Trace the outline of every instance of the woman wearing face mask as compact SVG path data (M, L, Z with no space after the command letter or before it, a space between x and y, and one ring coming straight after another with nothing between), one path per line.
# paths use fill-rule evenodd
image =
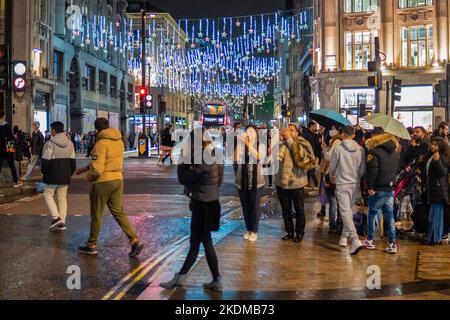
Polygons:
M263 166L261 160L261 154L259 150L265 150L265 146L259 143L257 129L253 126L248 126L245 133L239 137L240 141L237 146L237 158L238 164L235 184L239 192L240 199L247 231L244 235L244 239L253 242L257 240L257 235L259 227L259 215L260 201L265 184L265 180L263 172Z
M448 201L448 167L450 163L450 155L449 146L443 138L439 137L436 137L431 140L431 156L428 160L426 166L426 184L429 207L428 226L426 238L423 244L435 245L441 243L445 232L449 230L444 230L444 215L446 211L445 207Z

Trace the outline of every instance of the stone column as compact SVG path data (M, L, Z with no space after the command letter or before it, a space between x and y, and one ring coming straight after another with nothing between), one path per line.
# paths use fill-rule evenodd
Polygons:
M396 61L394 53L395 51L395 40L394 35L396 34L394 28L394 18L395 6L394 1L390 0L380 0L380 20L381 24L380 29L380 38L381 48L382 52L386 55L386 64L389 65Z
M336 0L325 0L323 4L323 30L322 28L323 36L323 44L322 48L323 52L323 68L325 71L329 69L340 68L339 49L339 41L340 37L339 30L340 19L339 14L339 2ZM331 62L333 55L335 58L335 65L332 65Z
M437 45L436 49L437 53L436 56L439 61L447 60L448 62L449 40L448 13L448 4L446 0L436 0L435 11L436 9L436 21L435 25L437 26L436 35Z

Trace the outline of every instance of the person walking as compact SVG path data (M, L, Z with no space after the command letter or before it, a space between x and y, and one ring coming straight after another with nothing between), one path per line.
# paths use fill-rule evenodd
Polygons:
M98 238L101 228L104 208L106 204L114 218L130 241L131 247L130 257L134 257L140 254L144 245L140 243L138 237L127 216L123 210L122 201L123 189L124 185L123 178L123 170L124 146L121 135L119 130L109 127L109 121L105 118L99 118L95 120L95 128L98 133L97 141L92 151L92 160L89 166L82 168L77 171L77 176L87 172L86 180L93 183L90 194L90 204L91 218L90 235L86 245L78 248L81 254L97 255L97 244Z
M222 285L221 276L219 270L218 261L211 236L211 232L218 231L220 227L220 215L219 188L223 182L224 170L223 164L213 163L208 165L204 157L205 153L210 154L212 159L215 155L215 149L209 138L202 142L201 154L196 158L202 159L200 164L182 164L178 165L178 176L180 181L185 187L185 192L190 198L190 208L192 212L191 224L190 247L188 254L181 269L170 281L161 283L160 286L167 289L185 286L187 275L197 259L199 253L200 245L203 244L208 265L212 274L213 278L212 282L204 284L204 288L214 291L222 291ZM198 139L202 139L201 135L205 133L206 129L197 129L190 134L191 163L194 163L194 134ZM191 172L194 171L197 177L193 182Z
M170 123L163 131L161 137L161 144L162 146L161 151L162 151L158 164L159 165L163 166L165 161L169 156L170 158L170 162L172 166L174 162L173 151L175 143L172 138L172 129L173 127Z
M25 181L29 181L32 172L36 166L39 162L41 158L44 142L44 137L40 130L40 123L37 121L33 121L32 126L33 130L31 140L31 158L25 175L24 178Z
M253 126L246 127L246 134L239 137L244 140L244 148L237 147L237 154L238 163L235 184L238 190L247 231L244 235L244 239L253 242L257 241L257 235L259 228L259 215L260 201L265 184L265 180L260 150L264 150L265 145L259 143L257 129Z
M292 240L296 243L302 242L305 232L304 187L308 184L307 171L310 167L315 165L315 156L312 148L308 141L300 137L296 126L292 124L286 129L281 129L282 140L278 156L279 166L279 170L275 180L275 184L277 188L277 192L281 207L285 226L286 234L282 239L283 241ZM295 237L294 234L294 225L292 213L292 205L294 206L296 222L295 227Z
M350 251L350 255L356 255L360 250L364 248L359 239L353 220L353 215L352 206L354 203L355 194L361 178L364 175L366 166L364 149L354 141L355 129L351 126L344 126L342 130L342 143L334 149L329 166L329 174L333 183L336 185L335 193L342 218L344 226L343 232L339 243L342 247L346 247L349 238L352 244Z
M426 165L426 181L427 197L429 206L428 225L425 241L422 241L422 244L435 245L440 244L448 230L444 230L444 217L448 200L448 193L449 189L448 182L448 176L450 161L450 151L447 141L441 137L432 137L430 146L431 154Z
M367 164L366 181L368 193L368 205L369 209L368 216L368 235L367 239L364 243L365 248L371 250L377 249L374 243L375 227L375 221L379 211L382 210L388 235L389 241L388 245L384 252L391 254L396 254L398 249L396 242L396 233L394 213L394 191L397 173L399 169L400 156L399 151L401 147L396 137L390 134L386 133L380 128L375 128L372 138L366 142L367 154Z
M64 132L64 124L60 122L55 122L51 124L51 139L45 143L42 155L42 169L44 188L44 198L47 206L52 216L51 224L49 228L51 231L56 230L61 231L66 230L67 204L67 194L71 179L76 169L76 160L75 149L71 141L67 137ZM57 199L57 204L54 200L55 194Z
M6 160L10 169L12 177L14 184L14 188L18 188L24 184L20 182L19 183L16 168L14 162L14 152L9 151L8 145L14 144L14 138L11 126L10 124L6 122L5 118L6 116L5 112L0 111L0 167L2 169L3 161Z

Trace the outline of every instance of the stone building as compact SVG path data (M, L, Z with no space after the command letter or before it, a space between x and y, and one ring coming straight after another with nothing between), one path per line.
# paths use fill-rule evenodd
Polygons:
M129 74L126 55L118 50L113 49L112 40L116 35L125 12L128 3L123 0L100 0L96 1L78 0L13 0L13 59L28 61L28 87L24 95L13 95L14 112L13 122L25 131L29 131L32 120L40 120L42 129L46 131L52 121L62 121L69 130L87 132L93 130L93 120L97 117L107 117L113 126L119 128L126 133L129 129L128 116L134 112L134 78ZM89 37L83 38L73 32L74 19L81 26L94 28L93 20L99 30L100 45L96 44L94 38L91 44Z
M403 81L402 101L396 103L393 115L407 126L423 126L427 128L434 126L445 117L445 109L433 107L433 88L439 81L445 79L446 66L450 53L450 29L449 20L450 0L321 0L316 3L320 13L316 21L314 59L316 74L313 80L314 108L330 108L344 114L355 124L358 117L358 106L363 103L367 105L367 111L374 111L375 95L374 89L368 86L367 62L375 59L374 39L378 36L380 40L384 81L380 101L380 112L386 112L386 81L392 81L394 77Z

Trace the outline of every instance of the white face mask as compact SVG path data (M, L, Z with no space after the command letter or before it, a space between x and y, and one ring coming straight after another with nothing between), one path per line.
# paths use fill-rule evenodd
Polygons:
M336 130L330 130L329 133L330 137L332 137L332 138L338 134L338 131Z

